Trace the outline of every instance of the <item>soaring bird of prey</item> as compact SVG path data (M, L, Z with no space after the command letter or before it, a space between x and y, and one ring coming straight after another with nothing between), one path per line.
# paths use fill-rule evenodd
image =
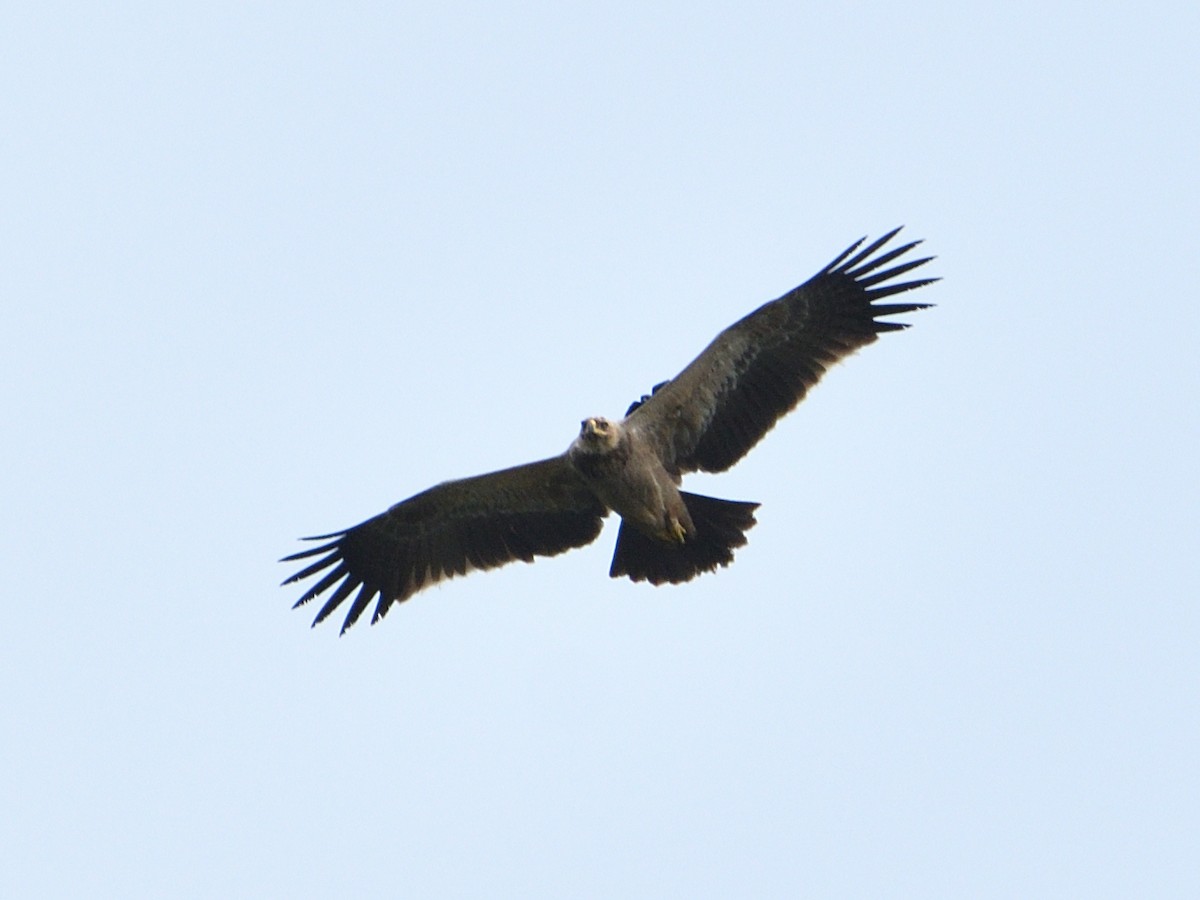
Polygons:
M731 468L815 385L830 366L887 332L908 326L879 318L919 310L930 304L877 302L934 282L936 278L894 281L933 257L897 261L920 241L884 250L899 228L864 247L865 237L851 246L806 282L727 327L687 367L632 405L622 420L588 416L567 451L547 459L434 486L349 529L307 539L321 544L284 558L286 562L317 557L283 584L322 575L296 602L296 608L332 590L312 624L321 623L353 594L342 627L343 634L375 600L372 623L420 590L448 578L540 556L552 556L593 542L610 510L622 519L609 575L655 584L680 583L732 562L734 549L745 544L759 504L711 498L679 490L683 474L697 471L720 472Z

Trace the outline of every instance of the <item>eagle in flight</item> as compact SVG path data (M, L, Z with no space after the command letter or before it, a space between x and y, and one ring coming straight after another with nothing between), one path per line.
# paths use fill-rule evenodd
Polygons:
M867 245L856 242L805 283L761 307L721 332L689 366L633 404L621 420L593 416L582 420L580 432L564 453L536 462L436 485L349 529L308 539L321 544L286 557L283 561L316 559L287 579L284 585L321 575L294 604L297 608L330 591L312 625L322 622L353 594L342 627L343 634L375 600L373 624L395 604L444 579L580 548L596 539L610 510L622 519L609 575L655 584L680 583L732 562L734 549L745 544L759 504L711 498L679 490L682 476L693 471L720 472L731 468L815 385L830 366L887 332L908 326L878 318L925 309L929 304L876 302L933 283L938 278L894 281L933 257L899 260L920 241L884 249L900 228Z

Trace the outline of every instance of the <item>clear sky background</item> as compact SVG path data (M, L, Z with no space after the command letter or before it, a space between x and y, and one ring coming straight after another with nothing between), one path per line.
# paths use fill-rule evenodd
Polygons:
M5 896L818 897L1200 897L1200 394L1197 227L1200 223L1200 13L1195 3L919 2L900 4L6 4L0 16L0 252L3 552L8 579L0 644L0 893ZM298 536L349 526L434 483L550 455L566 447L585 414L613 414L688 362L722 327L807 278L853 240L900 225L925 240L941 282L917 298L939 304L841 366L731 474L689 480L692 490L765 503L735 566L681 587L657 589L606 578L615 527L584 551L443 584L341 639L278 585Z

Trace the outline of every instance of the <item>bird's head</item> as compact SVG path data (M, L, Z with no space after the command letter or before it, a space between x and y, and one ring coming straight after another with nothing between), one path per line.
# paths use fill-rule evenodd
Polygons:
M621 429L619 424L603 417L590 417L581 421L581 429L577 442L586 452L595 453L608 453L615 449L620 441Z

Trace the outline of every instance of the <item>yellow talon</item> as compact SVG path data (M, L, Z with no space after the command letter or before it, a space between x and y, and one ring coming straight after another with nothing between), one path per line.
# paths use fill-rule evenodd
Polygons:
M681 544L686 542L686 529L678 520L672 519L671 522L671 532L676 542Z

